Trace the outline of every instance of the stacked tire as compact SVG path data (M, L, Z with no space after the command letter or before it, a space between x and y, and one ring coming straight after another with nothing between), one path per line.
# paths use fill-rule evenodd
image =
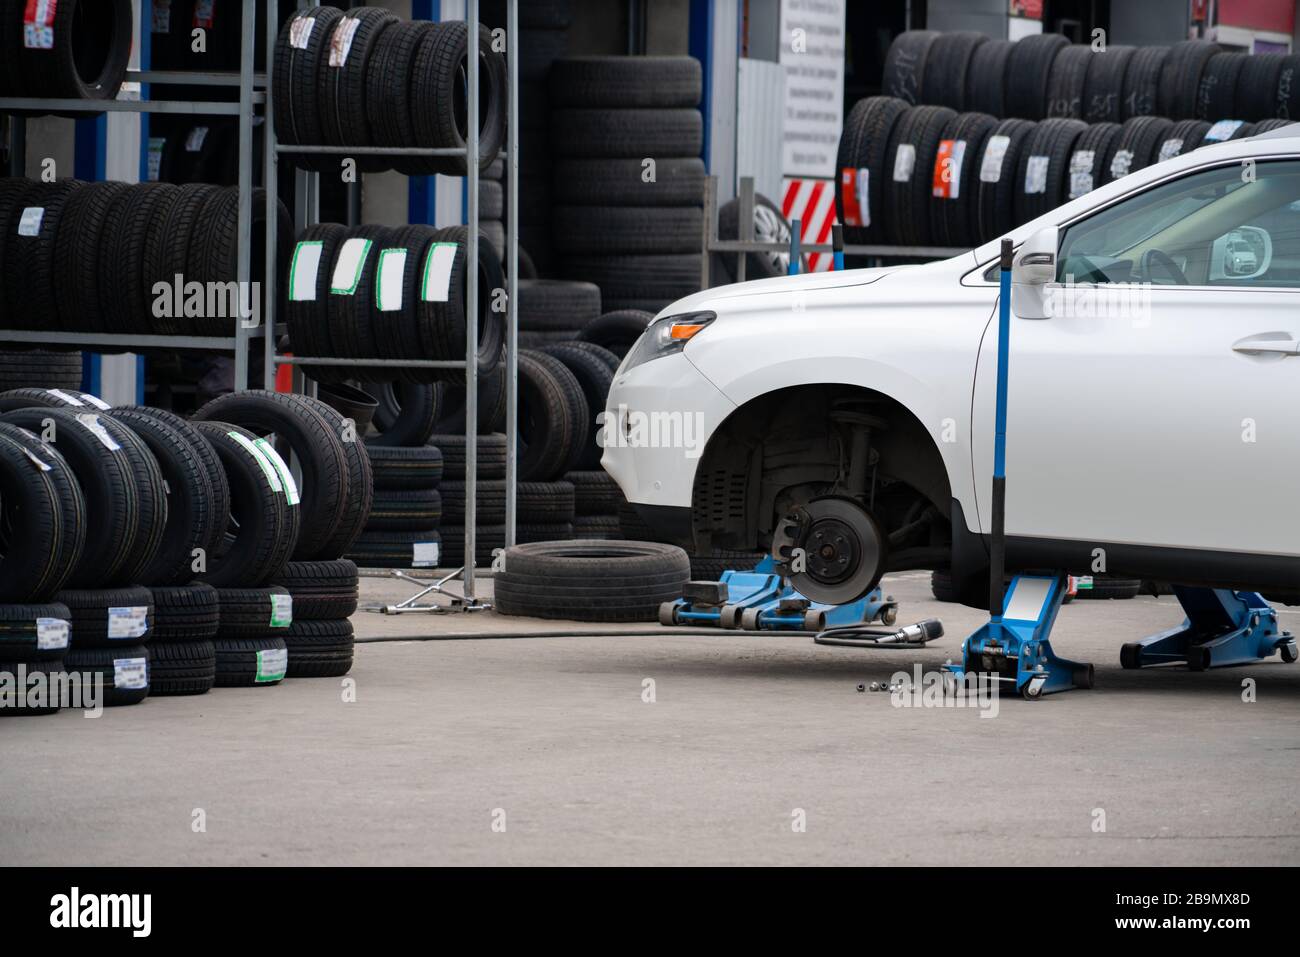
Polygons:
M379 7L359 7L345 11L325 6L303 10L287 22L276 41L271 88L275 103L276 134L285 146L383 147L463 150L466 146L462 78L471 45L471 31L464 21L405 21ZM479 23L474 29L481 94L478 167L485 170L497 157L504 143L507 94L505 59L494 47L488 29ZM368 154L356 157L358 168L368 171L394 169L407 174L465 175L467 164L465 155L387 157ZM337 169L341 156L292 154L303 169Z
M641 309L653 312L700 288L704 168L701 159L703 131L701 112L702 72L698 62L688 56L574 57L555 61L549 75L553 176L552 243L560 258L560 275L597 284L606 309Z
M61 0L57 3L28 3L21 0L0 0L0 97L27 97L92 99L115 99L125 77L135 31L131 0Z
M5 328L69 332L230 337L238 320L255 319L262 304L237 287L238 189L204 185L136 184L63 180L52 183L15 178L0 180L0 312ZM266 195L259 189L253 193L253 230L262 229L266 211ZM292 235L287 209L277 204L280 236ZM265 261L254 256L252 280L260 287ZM278 255L280 266L287 266L290 245L286 238Z
M349 618L357 604L356 568L344 559L368 521L375 496L371 459L351 420L318 399L253 390L221 397L200 408L193 419L214 442L231 479L231 513L241 536L248 526L286 529L272 538L275 547L239 568L224 565L207 576L217 586L221 605L221 627L216 640L216 683L220 686L259 686L275 684L288 675L308 677L347 674L352 662L352 633ZM300 464L301 489L285 463L288 454ZM252 467L238 452L247 451L260 467ZM307 608L306 618L294 612L299 603Z

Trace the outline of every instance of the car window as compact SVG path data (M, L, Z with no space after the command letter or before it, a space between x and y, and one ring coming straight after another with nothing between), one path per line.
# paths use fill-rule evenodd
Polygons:
M1278 161L1249 164L1233 164L1192 174L1161 185L1124 200L1066 229L1058 260L1058 280L1079 283L1148 283L1160 285L1300 286L1300 161Z

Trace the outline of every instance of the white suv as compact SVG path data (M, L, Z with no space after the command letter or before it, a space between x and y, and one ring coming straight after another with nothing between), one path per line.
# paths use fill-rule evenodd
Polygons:
M1054 568L1275 592L1300 589L1300 125L1191 152L1124 177L1015 230L1007 468L1008 568ZM691 548L806 549L805 589L837 601L865 590L889 569L949 567L964 602L985 604L993 445L998 242L943 262L762 280L705 291L677 302L658 316L619 368L607 407L604 466L651 525Z

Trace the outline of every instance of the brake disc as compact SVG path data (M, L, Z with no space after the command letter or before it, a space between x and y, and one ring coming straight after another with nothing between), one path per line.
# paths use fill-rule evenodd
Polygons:
M814 601L837 605L850 603L864 597L873 590L884 573L887 551L887 542L875 518L855 500L837 495L815 499L794 509L779 524L773 535L772 558L800 594Z

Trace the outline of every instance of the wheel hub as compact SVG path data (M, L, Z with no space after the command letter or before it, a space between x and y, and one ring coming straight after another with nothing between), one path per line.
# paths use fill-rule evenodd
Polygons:
M796 509L780 524L773 538L772 554L779 566L789 568L790 582L800 594L811 600L828 604L845 604L862 598L876 586L885 568L886 542L874 517L854 499L831 496L814 500Z

